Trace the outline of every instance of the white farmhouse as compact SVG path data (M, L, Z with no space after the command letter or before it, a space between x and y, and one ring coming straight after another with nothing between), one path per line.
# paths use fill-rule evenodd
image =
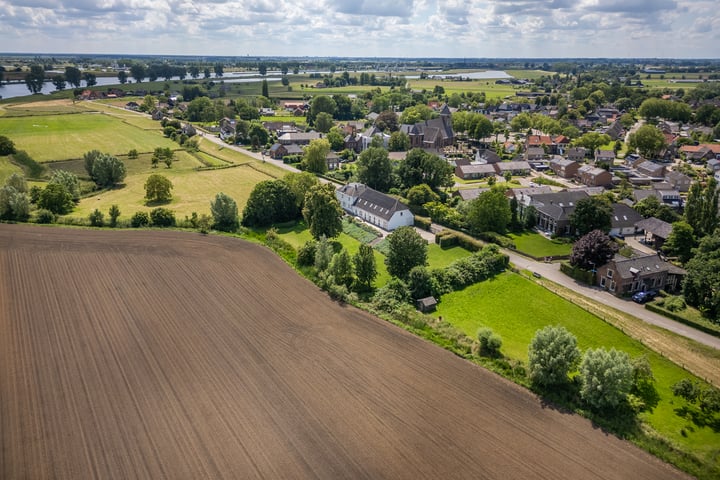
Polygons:
M412 226L414 222L414 217L408 207L396 199L359 183L351 183L336 190L336 195L342 207L345 211L387 231L391 231L402 226Z

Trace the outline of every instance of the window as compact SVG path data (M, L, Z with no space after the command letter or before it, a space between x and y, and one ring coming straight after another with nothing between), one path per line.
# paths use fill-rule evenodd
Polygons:
M607 272L607 277L609 278L613 278L613 270L608 269Z
M604 288L606 284L606 278L604 277L602 277L600 281L600 286Z
M613 292L615 291L616 284L615 281L611 281L610 284L610 286L609 290Z

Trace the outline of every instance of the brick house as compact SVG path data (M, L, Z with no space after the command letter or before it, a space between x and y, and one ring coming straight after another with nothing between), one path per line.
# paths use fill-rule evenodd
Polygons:
M680 288L682 279L686 272L681 268L677 267L670 263L662 260L657 254L639 254L629 258L617 255L607 264L597 268L597 282L599 286L619 296L626 296L638 292L652 289L673 292Z
M549 164L549 168L559 177L568 179L573 178L577 176L580 165L578 162L568 159L552 159Z

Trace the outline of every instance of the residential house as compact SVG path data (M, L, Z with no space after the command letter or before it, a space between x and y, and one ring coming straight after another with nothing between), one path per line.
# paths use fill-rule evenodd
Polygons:
M540 147L530 147L526 149L525 156L526 161L537 161L545 159L546 154L544 149Z
M284 145L296 144L297 145L307 145L313 140L322 138L322 134L314 131L309 132L304 132L286 133L282 135L278 138L278 142Z
M551 160L549 166L552 171L559 177L569 179L574 178L578 175L578 171L580 167L579 163L573 160L560 158Z
M165 116L165 115L162 110L158 109L156 109L152 112L151 117L152 119L158 121L162 120Z
M637 231L644 231L644 243L654 246L655 250L660 250L671 233L672 231L672 224L653 217L652 217L636 222L635 226Z
M350 183L336 189L336 195L342 207L345 211L387 231L391 231L402 226L412 226L414 222L414 216L407 206L395 198L377 191L363 184L355 183Z
M617 254L609 263L598 268L597 273L598 285L619 296L627 296L640 291L644 291L652 289L673 292L680 289L682 279L686 272L670 263L663 260L656 254L643 254L639 253L628 258Z
M619 120L615 120L608 128L604 133L610 136L613 141L623 138L624 134L624 129L622 125Z
M280 136L286 133L295 133L299 131L295 122L290 122L266 121L261 123L271 134L275 134Z
M328 171L330 171L338 169L340 165L340 158L338 154L332 151L330 151L326 156L327 167Z
M362 150L362 139L360 135L356 133L348 134L344 139L344 148L346 149L355 151L356 153L360 153Z
M566 154L567 159L577 162L583 162L587 156L588 150L583 147L575 147L567 149Z
M588 198L588 194L583 191L567 191L562 192L534 195L530 204L536 208L538 217L537 224L538 228L547 232L558 235L567 235L572 233L570 222L570 217L574 210L577 202L584 198Z
M660 178L664 177L665 171L665 166L654 162L648 161L643 161L635 167L638 173L651 177L656 178Z
M570 140L563 135L558 135L554 136L538 134L532 134L527 136L525 144L526 149L535 148L540 148L550 154L562 154L569 144Z
M594 154L594 159L596 164L606 164L613 165L616 157L614 152L610 150L603 150L597 149Z
M480 194L490 190L490 188L474 188L470 189L460 189L456 191L453 195L458 197L464 201L469 201L473 200L479 196Z
M132 111L139 111L140 106L137 102L133 101L129 101L131 102L126 103L125 108Z
M632 235L636 233L636 223L642 220L643 218L640 214L628 205L620 203L616 203L612 205L613 209L611 220L611 226L610 235L621 237L628 235Z
M235 136L236 132L236 128L237 122L235 119L231 119L227 117L220 120L219 125L220 130L219 133L219 137L223 140L227 140L227 139Z
M604 169L595 167L591 165L584 165L578 169L578 177L581 183L585 185L594 187L601 186L608 186L612 185L612 174Z
M707 169L710 173L712 173L720 171L720 160L718 159L711 159L709 160L708 160L706 165Z
M455 170L455 175L464 180L478 179L495 176L497 172L494 165L490 164L471 164L467 165L458 165Z
M371 126L360 134L360 138L361 150L369 148L372 143L373 138L378 137L382 139L383 144L386 149L389 144L390 135L385 133L376 126Z
M514 197L516 199L521 210L532 204L533 196L548 194L553 192L549 186L539 186L537 187L511 188L507 190L506 195L510 198Z
M676 171L671 171L666 173L665 177L666 181L670 184L671 188L679 191L680 192L688 192L692 183L692 178L680 172Z
M286 156L299 155L303 155L304 152L300 146L296 144L289 144L287 145L279 143L274 143L269 150L269 154L271 158L278 160L283 160Z
M720 159L720 144L701 144L699 145L684 145L680 147L679 151L685 154L686 160L696 163L701 163L713 159Z
M190 123L183 123L181 129L182 133L188 136L189 137L191 137L197 134L197 131L195 127Z
M502 158L494 151L489 149L480 149L476 152L475 159L475 163L480 164L493 164L501 162Z
M494 164L495 170L499 175L503 175L508 172L512 175L519 176L525 176L530 174L530 170L531 168L529 163L525 161L507 161Z

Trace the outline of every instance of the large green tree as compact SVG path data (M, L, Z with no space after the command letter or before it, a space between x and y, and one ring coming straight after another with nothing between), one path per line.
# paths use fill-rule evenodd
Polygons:
M414 267L419 266L425 266L427 262L427 253L428 245L426 241L417 233L413 227L404 226L397 229L387 237L388 247L388 252L385 262L389 273L396 277L405 278Z
M308 191L306 195L302 212L304 218L309 227L312 237L317 239L323 236L330 238L337 237L342 231L342 219L343 211L335 194L335 187L331 184L319 184L314 186Z
M45 188L41 191L38 201L38 206L48 210L55 214L65 214L70 212L74 206L72 196L63 185L56 183L48 183Z
M147 74L146 69L144 65L139 63L134 63L130 68L130 73L136 83L140 83L146 78Z
M687 273L683 282L683 293L688 304L700 309L705 316L716 321L720 315L720 229L716 232L703 238L700 242L694 256L685 266Z
M369 245L361 244L359 250L353 257L353 263L358 285L364 290L370 290L373 282L377 276L377 270L374 250Z
M692 256L692 250L696 244L696 240L692 226L683 221L672 223L672 230L670 234L663 245L663 251L670 256L676 256L681 263L686 263Z
M404 188L410 188L417 185L424 184L429 186L433 189L452 185L453 170L450 164L436 155L428 153L421 149L415 148L408 153L404 161L401 162L398 168L398 175Z
M657 127L647 124L641 127L635 132L630 134L628 140L628 146L631 151L636 151L645 157L652 158L658 155L662 149L666 147L666 141L662 132Z
M334 124L333 118L331 114L324 112L320 112L315 119L315 127L319 132L324 133L328 133Z
M0 135L0 156L4 156L14 154L16 150L14 143L11 139L4 135Z
M80 69L76 67L72 66L66 66L64 74L66 81L75 88L79 88L81 84L82 77L82 73Z
M302 162L304 169L313 173L322 174L327 171L327 156L330 151L330 145L327 139L322 138L312 140L308 146L305 149Z
M570 224L574 228L576 235L582 236L594 230L600 230L606 233L610 231L612 219L612 206L606 197L602 196L593 196L579 200L570 216Z
M77 176L71 172L63 170L55 170L52 175L49 183L57 183L63 185L71 195L74 202L79 202L81 191L80 186L80 182Z
M313 125L319 113L326 113L332 116L336 113L337 105L335 101L332 97L324 95L318 95L312 100L309 112L308 113L308 121Z
M530 379L533 384L542 388L546 388L569 383L569 375L576 367L580 359L580 351L577 345L577 340L575 336L562 326L547 326L535 333L528 350L528 366Z
M237 230L239 226L238 208L236 201L224 193L220 192L210 204L211 212L213 219L213 228L220 231L233 232Z
M370 147L362 152L359 156L357 163L357 169L356 174L359 181L376 190L386 193L393 184L392 167L387 150L380 147Z
M168 202L172 197L171 191L173 188L173 184L168 178L160 174L151 174L147 179L144 185L145 191L146 192L145 197L149 202Z
M45 73L42 65L32 65L29 72L25 76L25 84L32 94L40 93L43 87Z
M633 368L628 354L614 349L607 350L603 348L589 349L585 352L580 367L582 383L580 394L583 400L592 408L600 410L618 407L621 403L625 402L633 384Z
M718 226L718 185L716 180L711 176L705 188L698 182L691 185L685 207L684 214L685 220L693 229L698 238L707 235L712 234Z
M103 187L111 187L123 181L126 175L126 168L123 162L114 156L107 154L102 154L92 163L92 177L98 186Z
M500 187L494 187L490 190L482 193L475 199L471 201L466 214L466 221L471 230L475 233L488 232L504 233L508 226L512 216L509 202L505 195L504 190Z
M610 136L606 134L601 134L597 132L588 132L583 135L575 141L575 144L579 146L584 147L593 152L601 146L606 144L610 142L611 140Z
M242 224L249 227L262 226L268 226L274 223L280 223L297 219L299 215L295 197L288 184L281 180L266 180L258 183L253 189L249 197L243 212Z
M282 178L289 186L295 197L298 211L302 211L307 193L312 187L319 184L318 178L310 172L289 172Z

